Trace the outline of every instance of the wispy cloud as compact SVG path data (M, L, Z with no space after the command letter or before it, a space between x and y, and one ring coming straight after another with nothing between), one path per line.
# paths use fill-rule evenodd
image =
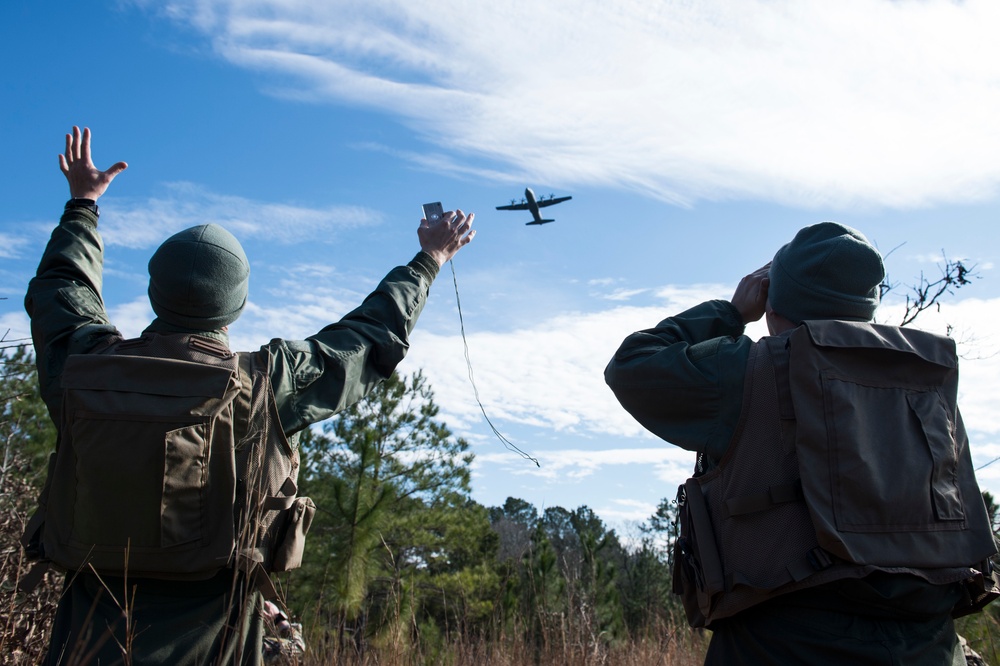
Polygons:
M29 321L26 315L23 311L10 311L0 314L0 340L8 343L13 342L21 342L30 341L30 334Z
M212 192L201 186L185 182L165 184L163 195L140 200L108 196L108 204L102 210L102 232L107 244L136 248L154 247L168 235L194 225L210 223L220 224L242 239L258 238L282 245L303 242L315 242L315 238L331 238L336 232L379 223L383 217L376 211L358 206L331 206L324 208L312 208L290 204L265 202Z
M603 184L640 191L667 201L747 197L803 206L866 204L905 207L984 198L998 193L1000 138L995 119L1000 109L1000 44L992 29L1000 20L1000 5L990 0L899 2L872 0L773 2L598 0L515 0L503 3L414 0L347 0L333 4L282 0L174 0L165 7L149 0L132 0L203 32L223 59L262 74L262 85L276 95L368 105L394 114L436 144L465 157L466 168L481 168L484 158L497 161L510 176L560 184ZM441 157L440 168L454 169L455 163Z
M577 482L593 477L610 468L624 468L635 465L654 472L655 476L661 480L674 483L689 474L694 459L692 454L667 444L650 436L648 448L627 447L584 449L565 448L535 452L540 466L527 465L523 458L512 452L496 452L493 442L485 452L476 451L476 465L491 465L499 467L516 476L532 476L550 480Z
M0 259L14 259L20 256L21 249L29 245L29 239L23 236L2 232L0 232Z
M616 523L627 521L638 522L644 522L655 513L656 507L655 503L634 500L620 499L615 499L608 505L597 508L597 512L606 519ZM625 536L630 536L629 531L625 529Z
M456 158L452 155L435 152L428 153L394 149L384 145L370 142L353 144L355 149L381 153L395 157L408 163L415 168L441 174L445 174L460 179L476 178L488 181L511 182L519 182L518 178L503 170L486 168L477 165L473 166L468 163Z
M296 281L288 279L271 288L275 293L262 300L271 305L265 305L255 299L249 302L239 320L231 326L230 334L233 348L242 350L255 349L276 337L294 340L300 340L314 334L327 325L338 320L345 314L359 305L367 294L334 288L317 286L313 283L306 289L304 285L310 284L309 280Z
M155 316L153 312L147 297L139 297L130 301L109 307L108 318L126 338L138 337L149 324Z
M616 289L609 293L603 295L602 298L612 301L628 301L633 297L647 292L648 290L644 288L637 288L635 289Z

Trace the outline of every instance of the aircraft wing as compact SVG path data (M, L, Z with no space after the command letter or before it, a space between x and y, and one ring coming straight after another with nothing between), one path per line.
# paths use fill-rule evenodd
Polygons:
M515 204L500 206L495 207L498 210L529 210L529 206L525 203L518 203L520 204Z
M541 200L537 201L537 205L541 208L542 207L550 206L556 204L572 199L571 195L557 198Z

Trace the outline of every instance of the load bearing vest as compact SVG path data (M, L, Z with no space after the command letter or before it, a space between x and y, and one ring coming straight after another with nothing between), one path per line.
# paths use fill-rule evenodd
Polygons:
M976 610L998 595L989 560L997 551L973 468L966 435L957 407L957 359L953 340L917 330L855 322L807 321L787 335L764 338L753 346L748 362L740 422L725 455L714 470L688 480L679 491L681 534L675 545L675 590L682 595L691 625L704 627L775 596L848 577L861 577L876 571L915 574L936 585L965 580L970 595L955 616Z
M148 334L138 339L121 341L100 354L70 355L61 376L64 396L60 434L38 510L27 527L23 541L28 553L71 571L91 566L100 574L187 580L205 579L225 568L238 567L255 575L266 592L272 591L264 574L299 566L304 538L316 508L310 499L297 496L298 457L280 428L266 367L260 367L254 354L235 354L209 338L183 334Z

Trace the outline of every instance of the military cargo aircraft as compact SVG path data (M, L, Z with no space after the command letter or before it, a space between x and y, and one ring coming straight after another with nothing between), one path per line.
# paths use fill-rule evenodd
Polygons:
M530 211L534 219L525 225L542 225L547 223L554 222L554 219L543 219L539 211L540 208L557 204L572 199L572 196L556 197L551 193L548 198L544 196L537 198L531 188L526 188L524 193L525 195L519 204L513 199L509 205L499 206L496 207L497 210L526 210Z

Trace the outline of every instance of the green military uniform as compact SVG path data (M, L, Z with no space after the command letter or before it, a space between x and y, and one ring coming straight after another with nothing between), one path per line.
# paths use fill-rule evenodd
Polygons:
M132 663L178 665L216 663L260 664L262 629L259 594L238 575L225 570L208 581L189 582L97 577L90 573L69 574L54 624L48 663L122 663L123 646L130 650ZM281 426L293 447L300 431L357 401L392 372L408 350L408 339L440 267L430 255L420 252L407 265L394 268L358 308L304 341L273 340L258 351L259 359L270 359L268 369ZM68 355L96 353L123 338L109 320L102 299L103 243L97 228L97 215L85 206L69 205L52 235L24 303L30 317L42 396L56 425L61 423L60 375ZM147 330L160 333L193 332L229 344L225 330L199 331L180 329L158 318Z
M902 664L951 665L957 641L950 614L962 595L961 584L932 585L914 576L877 573L860 580L843 580L780 596L712 624L713 634L706 664ZM717 467L739 427L748 360L754 342L744 334L742 316L729 301L708 301L661 322L654 328L634 333L625 340L606 369L606 380L625 409L650 431L673 444L698 453L699 474Z

